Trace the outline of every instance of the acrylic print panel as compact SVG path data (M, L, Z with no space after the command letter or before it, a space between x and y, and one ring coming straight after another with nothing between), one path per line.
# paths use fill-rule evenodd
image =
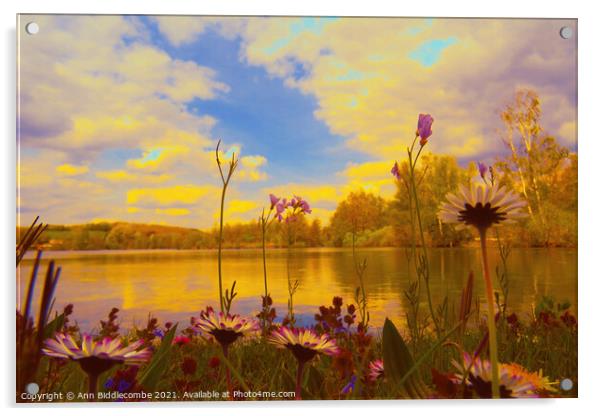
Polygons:
M210 400L292 400L577 397L577 140L576 136L577 20L499 19L21 15L18 20L18 65L17 392L17 402L199 401Z

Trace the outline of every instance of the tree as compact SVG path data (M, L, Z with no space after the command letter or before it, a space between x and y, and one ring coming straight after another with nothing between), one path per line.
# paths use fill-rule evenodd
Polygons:
M365 231L378 229L386 225L385 217L386 209L386 202L382 197L366 192L362 189L349 194L345 199L339 203L331 219L330 230L332 242L335 246L342 246L348 233L354 233L358 234Z
M437 217L437 213L441 204L445 200L445 196L450 192L456 191L460 184L468 184L477 171L474 163L470 163L466 169L461 168L454 157L445 155L424 154L416 172L417 177L418 195L421 211L421 217L427 237L427 244L438 246L458 245L462 241L469 237L467 233L457 231L451 226L442 224ZM407 162L400 165L400 180L396 181L397 191L394 200L391 204L392 219L391 223L395 226L397 233L397 244L402 245L410 245L416 240L412 233L412 221L416 221L415 216L415 210L410 192L408 177L409 173Z
M558 175L568 163L569 152L567 148L559 144L554 137L546 134L540 122L541 116L540 100L536 92L529 90L518 90L515 95L513 102L507 105L500 115L505 127L505 133L502 139L510 153L506 157L498 159L496 163L496 168L501 174L500 181L505 185L515 189L523 195L527 204L527 211L531 221L530 225L535 235L536 244L549 245L551 241L553 222L551 222L556 215L557 207L549 203L554 199L553 194L557 192L557 185Z

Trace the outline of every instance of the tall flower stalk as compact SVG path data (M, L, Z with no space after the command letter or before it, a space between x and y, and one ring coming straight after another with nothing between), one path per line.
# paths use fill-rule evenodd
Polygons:
M268 318L270 315L271 303L272 303L268 288L267 266L266 251L266 243L267 231L269 227L276 218L276 212L275 207L280 202L280 198L276 197L273 193L269 195L270 201L270 209L266 212L265 208L263 209L259 220L262 236L262 259L263 265L264 287L264 295L262 301L262 311L260 315L263 329L266 330Z
M487 247L486 241L487 237L487 231L492 227L504 223L509 223L524 216L522 209L526 204L517 194L502 187L495 183L489 183L485 182L484 186L472 183L469 188L462 186L457 194L448 194L446 203L442 205L438 215L442 222L458 224L458 228L473 227L477 230L480 239L482 268L487 302L488 318L489 349L492 373L491 382L492 398L500 398L499 366L497 344L497 331L495 321L495 306L493 284L489 270Z
M417 275L424 279L429 309L430 314L438 336L440 335L439 323L434 311L430 286L430 269L423 225L422 220L418 195L418 182L416 176L416 167L422 151L428 142L429 137L432 135L432 125L434 121L433 117L428 114L420 114L414 139L411 146L407 148L408 163L409 171L410 205L410 209L412 209L412 201L416 216L416 222L418 226L418 234L421 243L422 255L415 257ZM391 172L398 180L401 179L401 173L399 165L396 161ZM415 235L414 222L412 219L412 234ZM416 151L416 143L420 137L418 150ZM413 251L415 254L415 247Z
M357 304L360 317L360 321L358 325L358 330L365 332L367 331L370 318L370 314L368 310L368 301L364 281L364 275L367 268L367 260L364 258L360 263L357 259L356 250L356 238L355 223L354 225L352 235L352 255L355 269L359 284L355 292L355 300Z
M220 308L222 313L226 312L226 305L224 300L224 296L222 282L222 255L223 233L223 223L225 199L227 188L234 172L238 164L238 159L235 152L232 152L231 160L228 163L228 169L225 175L220 158L219 150L221 142L221 140L219 140L215 150L216 160L222 183L222 188L220 208L219 230L218 253L218 269L219 291Z
M290 269L291 257L291 245L293 238L292 224L297 220L300 215L310 214L312 211L308 202L299 196L294 196L289 202L285 197L275 204L276 209L275 216L278 221L286 223L287 235L287 279L289 299L288 300L288 314L286 320L291 326L295 324L294 305L294 296L299 286L299 281L291 279Z

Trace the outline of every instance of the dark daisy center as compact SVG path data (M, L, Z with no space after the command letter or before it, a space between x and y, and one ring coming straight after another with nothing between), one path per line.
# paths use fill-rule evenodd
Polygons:
M210 332L220 344L225 346L229 345L234 342L240 337L242 336L242 333L230 330L222 329L215 329Z
M99 357L93 356L89 356L91 357L86 357L79 360L78 361L83 371L87 373L87 374L96 375L96 376L108 370L115 364L119 363L119 361L106 358Z
M298 344L292 345L288 344L286 346L293 354L298 361L304 363L312 359L317 355L317 351L309 348L304 347Z
M492 398L492 385L491 381L486 381L479 377L474 377L473 374L469 375L469 379L475 392L479 397L484 398ZM500 398L513 398L512 390L508 389L504 385L500 385L499 388L500 394Z
M474 226L479 229L485 229L504 220L506 217L506 213L502 212L498 212L499 207L492 207L490 203L483 204L478 202L474 207L466 202L465 209L459 212L458 216L458 220L465 223L465 224Z

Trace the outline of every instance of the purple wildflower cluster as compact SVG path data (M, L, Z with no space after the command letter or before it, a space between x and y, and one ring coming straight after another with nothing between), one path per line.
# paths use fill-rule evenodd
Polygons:
M269 194L271 207L270 210L276 209L275 216L279 222L285 221L286 222L293 221L298 214L310 214L312 210L308 202L299 196L294 196L290 201L285 198L279 198L273 194Z

